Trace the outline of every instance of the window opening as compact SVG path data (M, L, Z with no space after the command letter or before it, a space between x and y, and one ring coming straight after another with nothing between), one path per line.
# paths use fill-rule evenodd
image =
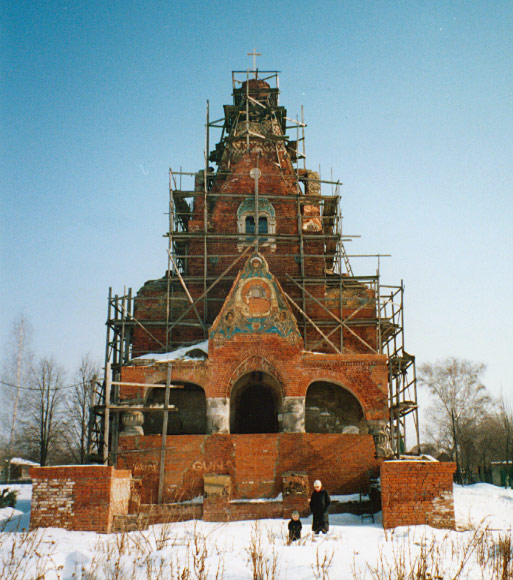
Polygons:
M252 242L257 231L255 204L254 198L248 196L240 205L237 212L238 233L245 235L239 238L238 250L242 251L248 243ZM276 233L276 218L274 208L267 198L259 198L258 226L258 234L266 237L260 238L260 243L265 245L273 251L276 251L276 240L272 235Z
M267 217L263 216L259 216L259 234L263 234L268 233L268 221Z
M245 233L248 234L254 234L255 232L255 221L254 216L247 216L246 218L246 222Z

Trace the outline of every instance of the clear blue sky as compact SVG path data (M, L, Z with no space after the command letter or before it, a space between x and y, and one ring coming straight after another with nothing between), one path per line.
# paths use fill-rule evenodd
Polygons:
M381 263L384 283L406 283L406 347L421 363L453 355L487 363L486 385L497 395L502 389L512 401L513 309L513 168L513 3L509 1L304 1L214 2L8 1L2 3L1 26L1 221L1 338L4 345L10 320L24 312L34 327L34 348L39 355L51 355L72 370L85 352L103 360L108 286L121 293L125 286L138 289L146 280L162 276L166 266L165 243L168 167L193 171L203 167L205 100L210 99L212 117L222 117L222 105L231 101L231 70L251 67L249 53L256 46L259 68L280 70L281 101L295 118L304 104L309 165L342 180L345 232L362 236L347 247L351 253L392 253ZM353 263L359 273L374 273L374 262Z

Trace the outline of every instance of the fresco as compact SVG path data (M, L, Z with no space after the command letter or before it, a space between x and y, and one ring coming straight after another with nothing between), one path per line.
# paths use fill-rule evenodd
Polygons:
M286 299L278 283L269 271L268 264L261 254L255 253L249 258L234 284L226 302L211 330L210 337L216 344L220 344L238 334L276 334L294 343L302 340L301 336L297 327L296 320L287 304Z

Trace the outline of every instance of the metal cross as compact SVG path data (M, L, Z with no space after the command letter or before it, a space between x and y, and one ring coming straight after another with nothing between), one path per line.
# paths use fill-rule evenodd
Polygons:
M246 53L250 56L253 56L253 71L256 71L256 56L260 56L263 54L259 53L256 53L256 49L254 48L252 53Z

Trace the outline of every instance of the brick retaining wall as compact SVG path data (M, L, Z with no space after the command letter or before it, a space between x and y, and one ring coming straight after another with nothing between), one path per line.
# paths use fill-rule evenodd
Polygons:
M112 527L113 516L128 513L131 473L125 470L117 470L113 467L96 465L81 466L34 467L30 470L33 486L30 528L47 527L58 527L70 530L93 531L109 533Z
M375 457L374 441L372 435L338 434L279 433L275 434L232 435L190 435L168 436L165 468L164 503L188 500L203 495L203 475L208 474L230 474L232 487L231 499L275 498L282 490L282 476L284 472L299 471L308 473L310 485L319 477L331 493L354 493L368 490L369 475L377 475L380 463ZM118 467L131 470L134 477L144 482L140 489L142 504L156 503L158 488L158 471L161 442L161 436L134 436L120 438ZM124 449L147 449L146 453L123 453Z
M417 525L426 524L436 528L455 529L455 522L453 492L453 474L456 468L455 463L442 463L431 461L386 461L381 466L381 484L383 519L384 529L398 526Z

